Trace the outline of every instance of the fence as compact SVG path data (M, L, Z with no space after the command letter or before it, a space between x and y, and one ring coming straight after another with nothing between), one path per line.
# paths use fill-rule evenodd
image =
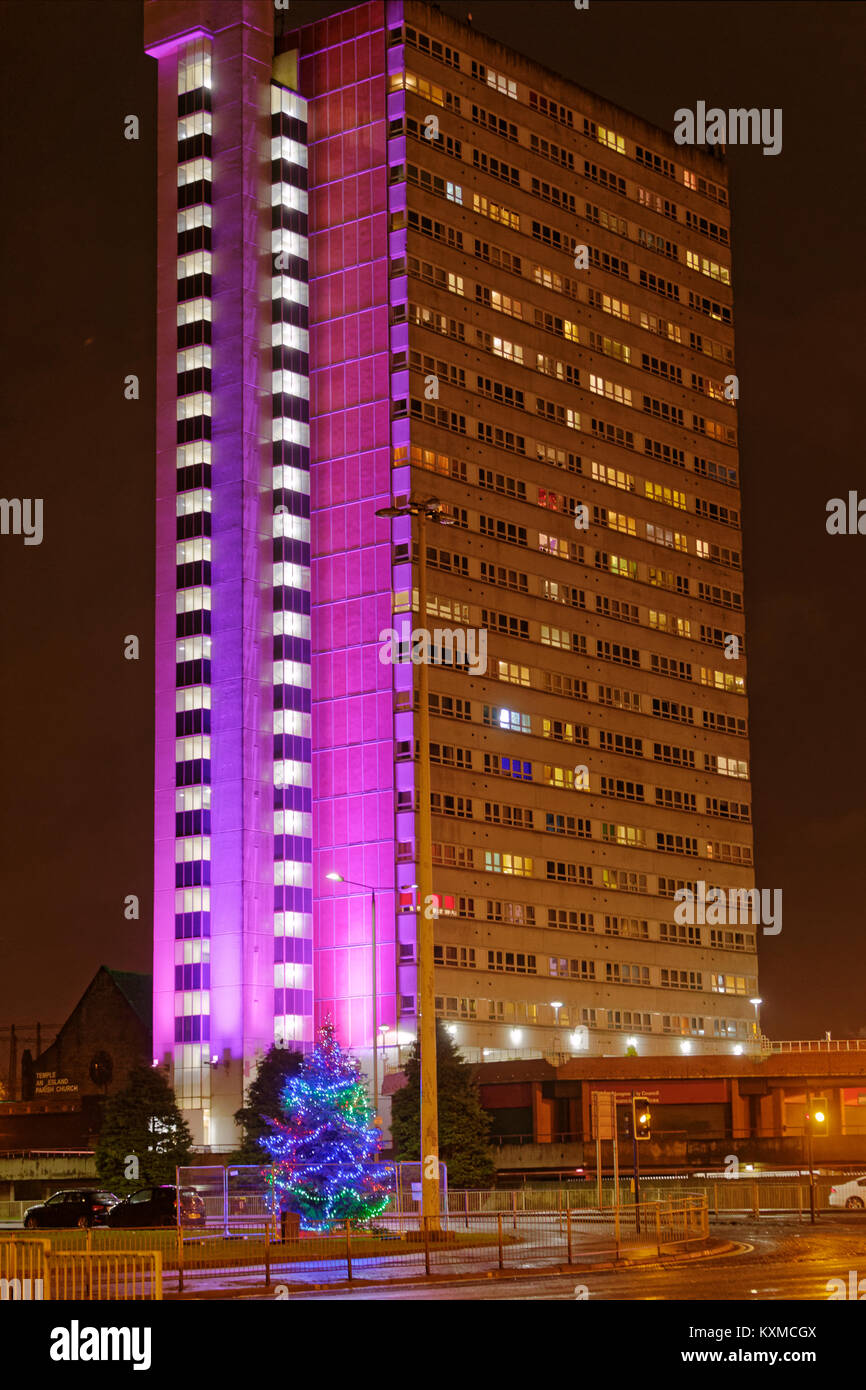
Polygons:
M50 1247L50 1241L41 1239L8 1238L0 1240L0 1300L40 1300L45 1297L45 1263Z
M454 1200L436 1221L409 1212L385 1213L357 1228L348 1223L334 1223L329 1230L301 1232L278 1239L269 1230L236 1232L230 1242L204 1234L184 1238L180 1244L179 1288L197 1287L214 1275L240 1282L256 1279L268 1286L293 1283L453 1274L468 1275L496 1270L568 1267L588 1257L633 1255L646 1258L708 1235L708 1212L704 1197L692 1197L679 1201L593 1210L564 1206L559 1209L520 1210L454 1211Z
M85 1252L51 1249L46 1256L45 1298L55 1300L162 1300L162 1257L159 1251L143 1249L113 1252L109 1251Z
M807 1177L768 1179L718 1176L700 1179L641 1177L637 1207L629 1180L620 1183L618 1206L613 1182L604 1180L600 1207L595 1183L503 1190L450 1191L442 1194L441 1216L435 1221L423 1218L410 1192L375 1218L357 1226L335 1223L325 1230L279 1232L267 1210L259 1214L260 1194L245 1194L241 1212L231 1202L228 1217L220 1197L218 1222L194 1228L110 1229L19 1232L0 1241L0 1298L161 1298L162 1292L250 1285L272 1287L357 1280L563 1268L610 1257L646 1259L708 1237L711 1221L782 1214L809 1220L811 1188ZM815 1209L826 1212L833 1182L823 1173L814 1183Z
M757 1218L763 1215L796 1214L802 1221L810 1211L810 1185L808 1179L790 1182L762 1181L758 1182L739 1179L706 1182L702 1188L706 1194L711 1215L717 1220L728 1214L750 1215ZM814 1185L815 1211L833 1210L828 1199L834 1183L817 1179Z
M788 1212L801 1217L810 1207L809 1181L805 1171L763 1177L741 1170L739 1175L709 1174L699 1177L641 1175L638 1194L643 1201L666 1204L692 1196L704 1196L712 1216L720 1218L729 1212L756 1216ZM441 1210L445 1215L467 1217L486 1214L594 1209L628 1205L635 1200L632 1179L622 1173L617 1192L611 1177L603 1178L600 1190L595 1180L537 1182L531 1186L485 1190L446 1190L444 1178L440 1189ZM178 1186L195 1189L204 1204L204 1227L210 1234L222 1233L226 1239L270 1225L274 1236L279 1233L279 1214L273 1212L273 1198L268 1184L270 1168L181 1168L178 1173ZM419 1165L394 1165L396 1181L383 1216L402 1219L401 1230L408 1229L421 1212ZM815 1203L818 1210L832 1210L829 1200L832 1185L846 1182L849 1176L841 1173L834 1178L825 1172L815 1176Z
M71 1231L54 1233L60 1240L26 1237L0 1238L0 1300L162 1300L162 1255L158 1250L143 1248L131 1249L93 1250L88 1242L77 1241L78 1249L72 1248L74 1237L85 1234Z
M278 1238L269 1223L258 1228L245 1224L235 1229L188 1232L169 1228L126 1230L53 1231L49 1241L26 1234L0 1243L0 1248L15 1245L15 1255L5 1257L16 1278L42 1278L45 1298L129 1299L162 1297L163 1287L181 1292L208 1286L261 1285L343 1281L362 1277L385 1278L565 1267L604 1255L647 1258L709 1234L706 1199L694 1196L683 1200L598 1209L563 1207L541 1210L518 1210L446 1211L436 1220L410 1213L384 1214L364 1224L335 1223L325 1231L297 1231Z
M451 1190L442 1199L442 1210L452 1216L503 1212L544 1212L557 1211L567 1208L598 1208L598 1193L595 1183L587 1183L579 1186L554 1186L524 1187L517 1189ZM412 1216L419 1210L420 1204L399 1205L395 1195L387 1210L387 1214ZM613 1182L605 1182L602 1192L602 1206L613 1208L616 1204ZM628 1204L634 1199L628 1179L619 1183L620 1206ZM658 1199L667 1202L672 1195L668 1190Z
M757 1216L789 1214L804 1220L810 1209L810 1183L807 1175L794 1175L773 1179L740 1174L727 1177L721 1175L705 1178L640 1176L639 1193L641 1201L665 1205L691 1197L705 1198L712 1217L724 1217L727 1213ZM594 1180L582 1183L487 1190L453 1191L448 1192L448 1213L453 1216L489 1212L598 1209L598 1189ZM816 1211L830 1212L841 1209L842 1202L830 1203L831 1190L850 1181L851 1174L816 1175L814 1185ZM608 1211L617 1203L613 1180L605 1178L602 1185L601 1206ZM632 1180L626 1177L619 1182L619 1204L624 1207L635 1201ZM397 1214L398 1209L392 1204L388 1213ZM860 1200L866 1201L866 1188Z

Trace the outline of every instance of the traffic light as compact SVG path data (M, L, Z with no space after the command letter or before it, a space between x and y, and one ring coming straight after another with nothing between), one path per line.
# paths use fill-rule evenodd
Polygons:
M823 1097L816 1097L812 1099L810 1108L806 1116L808 1130L812 1136L823 1137L827 1136L829 1132L829 1116L827 1099Z
M651 1116L649 1102L646 1097L632 1097L632 1111L633 1135L636 1140L649 1140L651 1136Z

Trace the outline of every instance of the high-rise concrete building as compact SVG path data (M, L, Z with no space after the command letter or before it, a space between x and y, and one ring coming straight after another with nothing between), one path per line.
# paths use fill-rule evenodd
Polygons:
M168 1063L200 1143L232 1143L232 1114L263 1050L274 1040L306 1047L325 1012L369 1070L373 1044L390 1067L416 1033L418 912L434 918L437 1008L468 1057L746 1048L755 1033L755 923L679 920L675 892L693 886L753 887L729 212L725 165L417 0L371 0L293 32L291 14L267 0L146 0L146 50L159 61L155 1058ZM428 659L434 901L418 903L419 658ZM419 558L416 520L376 514L414 503L437 512ZM372 1006L370 889L376 892L376 1003ZM426 559L427 614L418 613L419 559Z

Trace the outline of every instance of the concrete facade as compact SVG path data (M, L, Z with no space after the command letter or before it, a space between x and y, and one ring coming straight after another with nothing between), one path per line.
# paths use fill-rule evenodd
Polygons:
M434 878L439 903L437 1009L470 1059L577 1053L749 1050L755 1038L756 928L675 925L673 893L699 880L738 890L754 886L735 402L724 398L722 379L735 372L726 166L708 152L676 147L670 136L422 3L408 0L401 15L389 7L389 186L406 179L406 212L391 194L391 284L407 287L408 343L392 307L395 414L410 416L411 491L441 498L456 525L428 536L428 613L419 619L411 603L409 566L395 567L395 610L429 628L455 626L487 635L487 672L431 669ZM739 636L738 658L723 655L723 633ZM402 454L394 459L394 493L403 491ZM580 247L588 249L589 268L575 267Z
M474 1068L483 1104L494 1116L492 1133L499 1169L525 1171L596 1166L592 1105L594 1092L613 1093L626 1111L634 1094L650 1102L652 1139L641 1143L641 1164L658 1170L711 1167L723 1170L730 1154L741 1162L783 1167L801 1166L806 1160L804 1115L820 1100L828 1118L827 1135L813 1138L815 1164L866 1163L866 1050L827 1051L808 1054L768 1053L761 1058L720 1056L578 1059L555 1067L544 1061L484 1064ZM631 1143L623 1145L624 1165L630 1164ZM610 1152L605 1144L603 1163L610 1164Z

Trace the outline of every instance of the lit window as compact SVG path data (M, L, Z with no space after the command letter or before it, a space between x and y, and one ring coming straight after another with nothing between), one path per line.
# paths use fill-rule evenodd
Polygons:
M212 268L212 259L210 251L198 251L177 258L177 278L181 280L191 276L203 274L211 274Z
M201 320L211 321L212 315L212 302L209 297L185 301L177 306L176 322L179 327Z
M212 116L210 112L200 111L178 120L178 143L182 142L198 135L212 133Z
M306 146L281 135L271 138L271 161L281 159L298 166L307 167L308 160Z
M212 182L212 160L204 158L186 161L178 166L177 177L177 183L179 187L189 184L203 181Z
M210 393L200 392L178 398L176 414L178 421L204 415L209 416L212 412L212 398Z
M210 345L198 345L177 353L177 374L203 369L210 369L212 365L212 350Z

